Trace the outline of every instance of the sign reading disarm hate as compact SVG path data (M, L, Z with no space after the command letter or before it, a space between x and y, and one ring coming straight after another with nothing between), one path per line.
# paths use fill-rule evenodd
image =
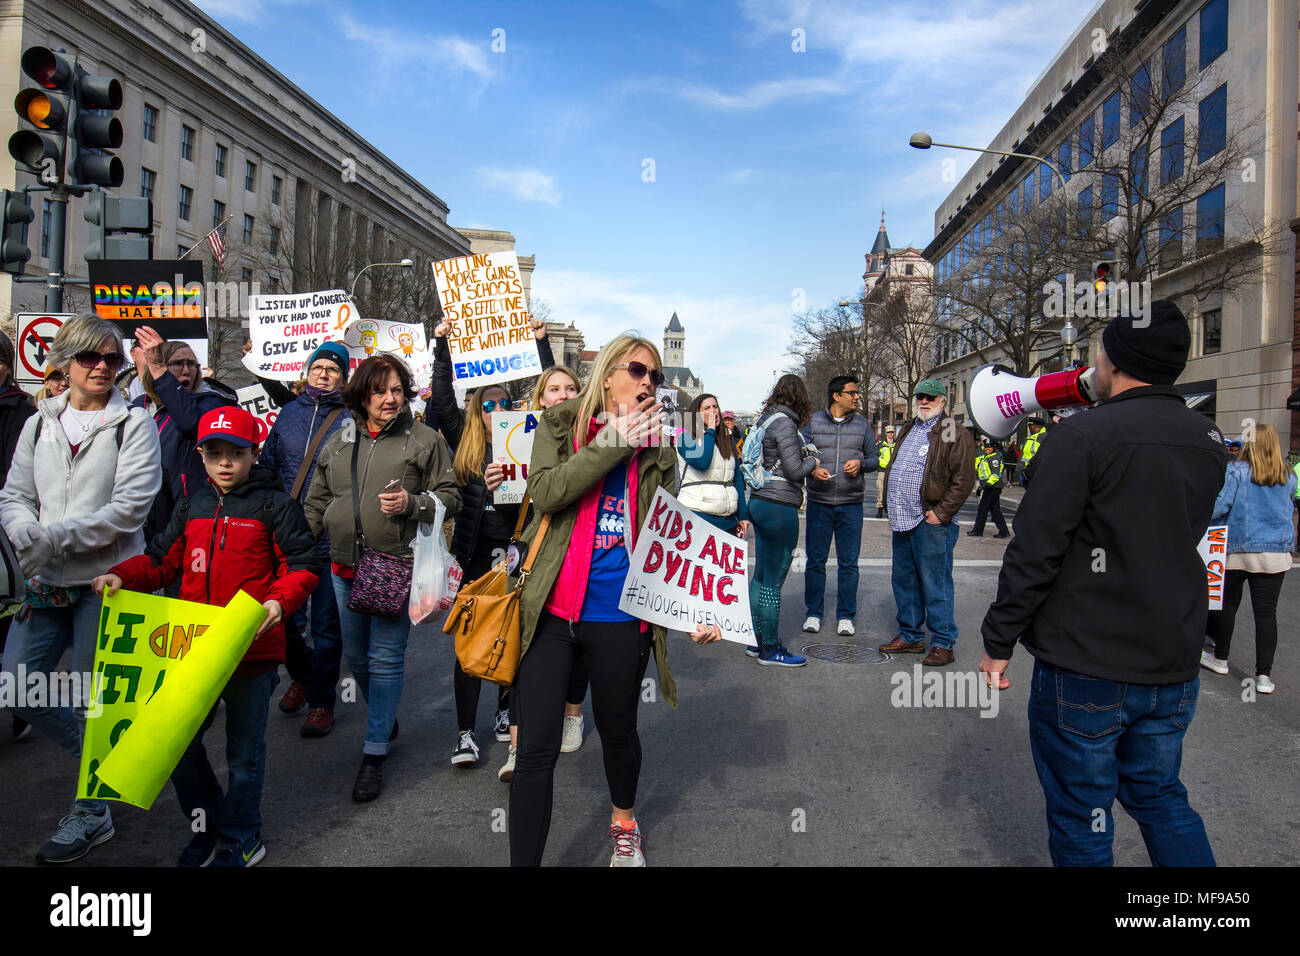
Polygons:
M133 338L139 326L150 326L166 339L207 339L202 263L196 260L101 260L87 261L92 310L100 317L115 323L126 338Z
M451 324L447 340L452 357L453 379L459 385L471 387L538 375L541 370L526 303L516 254L512 252L482 253L434 262L435 280L445 322Z
M752 646L756 645L750 608L746 541L705 521L660 487L637 539L618 609L644 620L689 633L700 625L719 625L723 638Z

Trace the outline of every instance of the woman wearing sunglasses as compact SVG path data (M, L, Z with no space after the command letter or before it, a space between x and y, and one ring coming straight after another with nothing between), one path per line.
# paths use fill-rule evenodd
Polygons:
M204 486L208 476L196 448L198 425L203 415L214 408L231 404L229 398L203 381L200 366L191 347L181 341L165 342L151 327L143 326L136 331L136 342L143 353L144 367L139 371L144 393L131 404L152 414L157 427L162 456L163 481L145 529L150 538L164 530L180 498L188 497Z
M508 816L512 865L537 866L542 861L551 817L554 767L561 747L564 706L575 659L582 659L587 668L611 801L610 838L614 840L613 866L645 866L644 839L633 813L642 757L636 718L644 674L652 651L657 661L660 693L675 708L676 690L667 660L666 630L626 614L618 606L636 541L658 488L674 489L677 455L671 444L662 441L664 418L654 390L663 381L658 350L651 341L623 334L605 346L597 356L589 382L578 397L552 406L541 417L534 442L528 487L536 511L526 536L538 549L520 603L520 631L523 644L515 691L520 737ZM700 644L720 639L719 630L700 628L690 636ZM543 515L551 519L540 542L536 538Z
M453 466L462 497L462 508L454 522L450 551L460 564L466 584L488 573L494 564L504 559L518 518L519 505L494 504L493 495L504 479L501 465L492 461L490 434L492 412L512 410L508 394L504 386L488 384L470 392L465 411L455 401L451 356L446 336L450 326L441 322L434 332L435 344L430 403L454 458ZM457 738L450 761L455 767L468 768L478 764L479 752L475 731L482 680L467 675L453 657L453 683L458 726ZM509 688L499 687L493 732L499 742L509 741ZM532 325L543 369L555 365L543 322L535 319Z
M74 755L80 752L101 606L88 585L105 569L143 551L141 528L161 483L157 432L144 412L129 408L114 385L114 375L125 362L122 336L115 326L95 316L75 318L62 326L51 345L50 362L65 371L71 387L62 395L42 401L38 413L24 425L0 500L0 520L28 579L28 595L12 626L4 656L5 681L14 681L18 673L51 675L70 645L74 700L46 700L42 706L18 707L14 712ZM60 863L75 860L115 834L108 808L103 800L79 799L37 856L43 862Z
M51 397L56 397L66 391L68 387L67 378L63 370L47 365L45 372L43 387L35 394L33 401L38 405L41 400Z

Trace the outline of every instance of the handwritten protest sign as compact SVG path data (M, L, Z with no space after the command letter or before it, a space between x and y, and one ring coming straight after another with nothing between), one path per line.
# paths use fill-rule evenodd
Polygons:
M146 324L167 339L206 339L208 334L204 298L202 263L196 260L112 260L100 259L87 262L91 307L95 314L118 325L125 337L132 339L137 328Z
M688 632L700 624L720 626L723 638L752 646L756 645L750 609L746 540L727 533L704 520L659 487L637 541L618 608L641 619Z
M446 323L452 325L447 340L452 355L453 377L456 384L472 387L537 375L541 369L526 304L516 254L511 251L478 254L433 262L435 280Z
M292 295L249 295L249 327L252 349L243 359L244 366L256 376L283 381L296 381L305 376L305 363L319 345L332 339L341 339L349 325L357 318L356 307L341 289Z
M529 410L491 413L491 441L493 461L503 465L506 478L494 493L494 502L498 504L514 504L522 502L526 491L529 464L531 459L533 442L538 422L537 413Z
M258 443L264 443L278 415L280 408L271 398L260 383L240 388L236 392L238 404L252 415L256 421L258 432Z
M244 654L267 612L261 604L241 591L225 608L121 590L103 600L95 660L95 676L83 741L78 797L118 800L149 809Z
M1227 526L1210 526L1205 535L1198 544L1198 550L1206 566L1209 603L1209 610L1221 610L1223 606L1223 590L1226 572Z
M350 371L354 371L359 364L366 359L382 352L390 353L404 361L410 370L417 387L430 382L432 374L432 360L428 349L423 328L419 325L367 318L354 321L339 335L333 337L347 346L351 357Z

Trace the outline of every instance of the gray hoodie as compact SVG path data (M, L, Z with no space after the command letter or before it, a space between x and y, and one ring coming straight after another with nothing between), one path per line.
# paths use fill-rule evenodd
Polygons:
M797 425L795 414L789 407L777 404L766 410L755 425L755 429L765 420L772 419L763 436L763 463L776 477L760 489L752 491L750 497L776 503L792 505L797 508L803 504L802 480L817 467L817 460L806 453Z
M43 583L58 586L84 585L116 564L143 551L142 526L161 484L160 448L156 426L143 409L130 409L115 388L101 419L87 434L75 458L59 418L68 403L70 392L41 401L38 413L27 420L19 438L6 484L0 494L0 522L10 539L23 526L39 523L45 532L27 551L43 558L33 575ZM125 420L120 449L117 441L118 425ZM40 422L39 442L33 440Z

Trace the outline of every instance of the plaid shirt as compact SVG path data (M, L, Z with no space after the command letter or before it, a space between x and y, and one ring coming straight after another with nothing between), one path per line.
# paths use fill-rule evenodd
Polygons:
M895 449L889 472L887 502L890 527L892 531L903 532L912 530L926 519L921 502L921 490L929 448L930 433L943 416L936 415L927 422L917 418L904 439Z

